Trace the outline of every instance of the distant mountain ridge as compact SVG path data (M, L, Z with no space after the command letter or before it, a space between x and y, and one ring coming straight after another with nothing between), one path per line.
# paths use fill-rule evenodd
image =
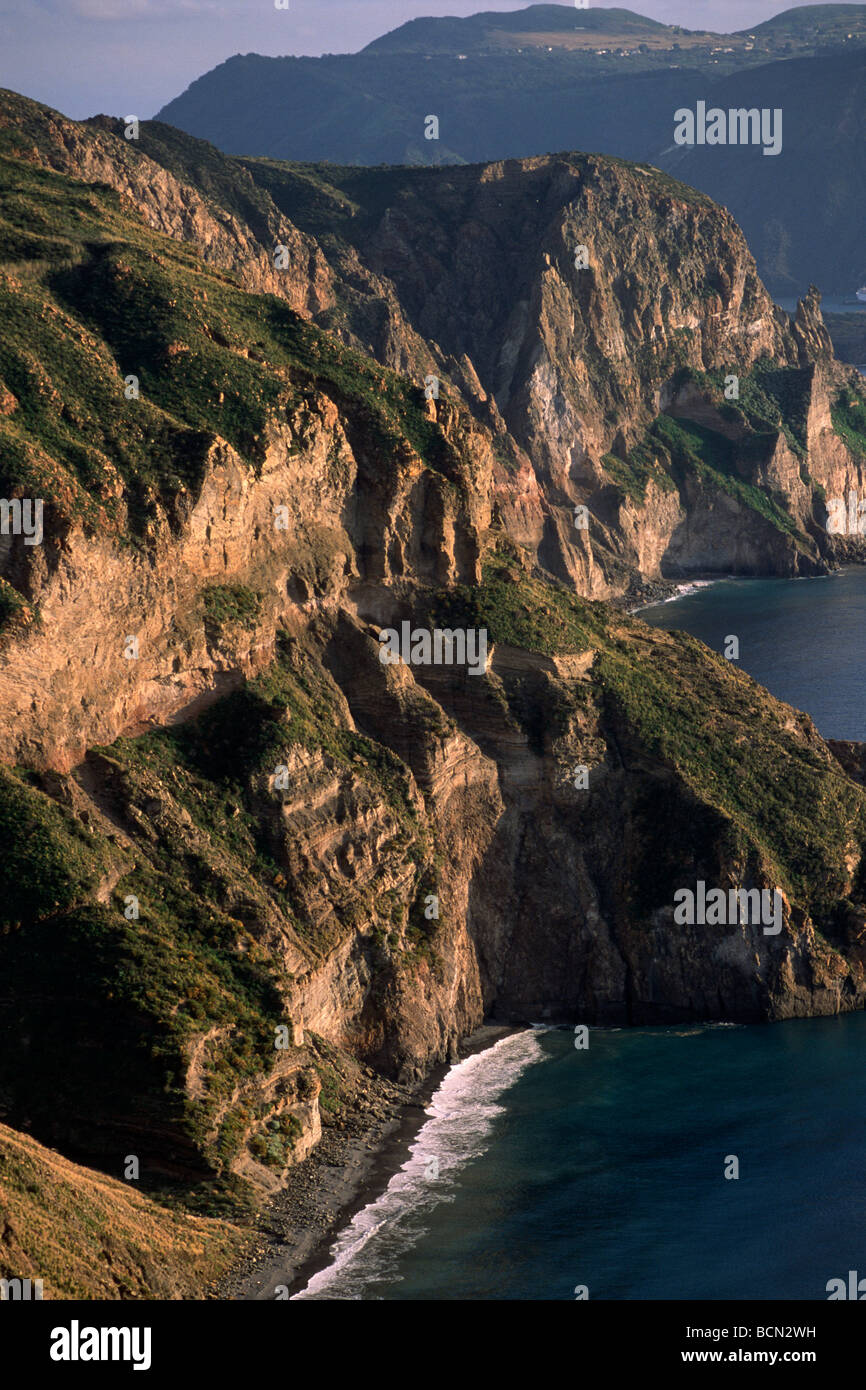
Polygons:
M486 12L464 19L414 19L355 55L302 58L237 55L203 76L157 117L232 154L347 165L475 163L571 150L594 151L664 167L727 205L746 230L766 282L775 295L798 297L814 282L828 295L847 296L866 280L866 118L861 97L866 77L866 5L805 6L738 35L714 36L668 27L621 9L581 9L541 5L508 14ZM774 161L743 147L682 149L673 147L674 113L701 100L711 107L783 108L784 148ZM540 25L564 40L585 32L590 45L577 49L544 45ZM501 46L499 39L532 38L523 48ZM619 25L619 40L595 45ZM437 117L436 138L428 138L430 114ZM625 40L624 24L644 43Z
M652 36L653 40L666 36L674 43L700 36L716 39L758 39L805 44L817 38L823 43L841 43L851 35L866 36L866 4L823 4L793 8L757 24L728 33L694 26L670 24L618 7L593 6L583 9L559 4L533 4L524 10L502 11L490 10L464 17L423 17L410 20L367 44L362 53L475 53L498 50L506 36L563 39L576 35Z
M780 31L787 33L804 33L819 27L825 32L840 33L851 29L852 25L859 26L866 20L866 4L819 4L801 6L786 10L752 27L748 32L756 34Z
M805 280L813 280L828 292L849 295L866 280L866 121L862 99L866 86L866 47L826 56L796 58L728 76L708 89L707 102L724 110L756 106L783 111L783 146L779 156L764 160L758 152L735 146L721 147L693 146L669 150L655 162L731 209L745 233L764 277L778 294L794 294Z
M625 8L593 6L584 9L573 6L537 4L512 12L487 11L465 17L421 17L412 19L368 44L363 52L393 52L433 54L495 52L507 37L571 42L574 35L600 36L668 38L673 45L700 36L718 40L760 40L810 46L816 38L823 43L842 43L852 34L866 37L866 5L833 4L807 6L789 9L759 24L728 33L658 21Z
M559 5L531 5L525 9L512 12L489 11L466 17L423 17L411 20L368 44L362 52L474 52L490 47L497 34L572 34L576 31L604 34L637 34L670 32L671 27L626 9L597 7L581 9Z

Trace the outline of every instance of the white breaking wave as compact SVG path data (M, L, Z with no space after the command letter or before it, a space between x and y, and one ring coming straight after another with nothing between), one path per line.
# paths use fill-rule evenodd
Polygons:
M508 1035L493 1046L453 1065L427 1106L428 1117L411 1146L410 1156L379 1198L358 1213L332 1246L332 1263L313 1277L295 1299L358 1299L369 1296L370 1284L393 1278L398 1256L425 1235L427 1214L440 1202L452 1200L462 1167L485 1151L494 1120L505 1111L499 1100L527 1067L545 1058L537 1030Z
M676 602L686 596L698 592L704 588L713 586L720 582L719 578L706 580L694 580L678 584L674 593L662 599L654 599L649 602L644 602L634 608L628 610L630 615L638 614L645 609Z
M713 586L720 581L712 579L710 580L695 580L677 585L677 590L675 594L661 601L665 603L675 602L682 597L698 592L704 588Z

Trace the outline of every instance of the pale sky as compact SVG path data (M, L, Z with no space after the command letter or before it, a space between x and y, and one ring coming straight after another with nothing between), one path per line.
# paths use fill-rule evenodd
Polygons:
M147 118L205 72L236 53L311 55L352 52L409 19L432 15L467 15L486 10L508 11L525 8L527 0L289 0L289 10L276 10L273 0L0 0L0 84L53 106L76 119L101 112ZM632 5L619 0L623 7L665 22L722 32L742 29L809 0L643 0Z

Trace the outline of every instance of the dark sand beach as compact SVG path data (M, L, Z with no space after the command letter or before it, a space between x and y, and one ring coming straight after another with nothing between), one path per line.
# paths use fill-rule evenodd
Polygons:
M329 1264L331 1243L357 1212L378 1198L407 1158L410 1144L426 1121L428 1104L453 1062L438 1066L416 1085L408 1086L385 1081L369 1070L363 1093L349 1113L335 1122L324 1116L322 1139L310 1155L290 1173L285 1186L277 1193L263 1213L257 1237L243 1263L222 1282L214 1297L226 1300L263 1300L290 1297L304 1288L311 1277ZM458 1061L486 1048L516 1030L506 1025L484 1024L460 1044Z

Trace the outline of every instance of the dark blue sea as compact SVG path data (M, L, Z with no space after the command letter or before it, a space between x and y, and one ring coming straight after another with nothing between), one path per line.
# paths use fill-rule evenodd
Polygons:
M436 1096L407 1163L382 1197L359 1214L338 1242L332 1265L313 1278L300 1298L408 1300L573 1300L583 1285L591 1300L687 1299L826 1300L828 1280L866 1269L866 1068L866 1013L760 1026L719 1025L590 1031L588 1049L576 1050L571 1032L537 1030L512 1036L452 1069ZM738 1160L739 1178L725 1178L732 1157Z
M739 638L739 666L779 698L811 715L820 733L827 738L866 740L866 568L851 568L827 577L792 580L755 580L733 579L698 587L674 601L639 610L637 616L655 626L688 631L722 655L727 635Z
M577 1050L571 1032L539 1028L512 1035L452 1068L437 1092L407 1160L381 1197L358 1214L336 1242L329 1265L297 1297L309 1299L418 1300L574 1300L585 1287L590 1300L826 1300L828 1280L866 1273L866 1012L761 1026L724 1025L590 1030L588 1050ZM866 570L852 570L825 580L720 582L639 614L657 625L687 629L720 652L729 633L740 637L740 665L779 697L810 713L824 736L866 740Z

